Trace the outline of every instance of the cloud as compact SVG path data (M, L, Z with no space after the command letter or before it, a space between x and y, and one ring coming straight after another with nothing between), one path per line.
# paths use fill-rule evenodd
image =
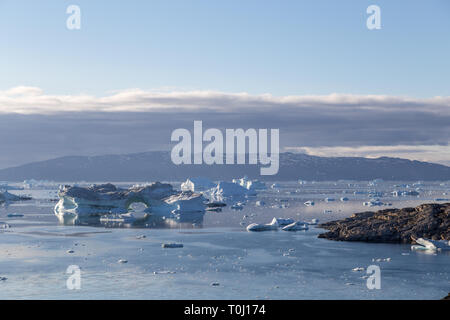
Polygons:
M384 156L397 157L417 160L422 161L435 162L450 165L450 147L446 145L445 146L433 145L417 145L419 146L403 145L388 146L368 146L346 147L341 146L329 147L286 147L284 151L298 152L316 156L353 157L362 157L375 158Z
M302 151L325 156L380 156L384 155L450 163L450 97L438 97L425 99L372 95L332 94L321 96L287 96L279 97L268 94L252 95L245 93L227 93L212 91L146 91L138 89L124 90L100 97L88 95L49 95L39 88L22 86L0 92L0 136L5 137L1 142L0 167L67 155L86 155L137 152L151 150L171 150L170 136L173 129L180 128L192 129L194 120L203 120L203 128L217 128L223 130L227 128L280 128L280 146L286 150Z
M345 112L377 110L379 112L393 112L401 110L403 112L420 111L450 115L450 97L436 97L425 99L379 95L364 95L342 94L289 96L274 96L270 94L252 95L245 93L226 93L215 91L147 91L139 89L132 89L120 91L110 95L98 97L89 95L48 95L41 88L21 86L4 91L0 91L0 113L37 114L51 114L67 112L178 112L206 111L225 112L268 111L281 108L287 110L307 111L311 109L332 112L338 111Z

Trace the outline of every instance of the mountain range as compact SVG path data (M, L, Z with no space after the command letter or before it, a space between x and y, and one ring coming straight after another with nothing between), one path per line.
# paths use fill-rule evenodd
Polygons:
M9 181L22 181L27 179L50 180L61 182L78 181L163 181L181 181L191 177L204 176L214 180L235 178L246 175L250 178L255 178L268 181L305 180L323 181L328 180L370 180L375 179L412 181L419 180L436 180L441 181L450 180L450 167L438 164L397 158L384 157L376 158L348 157L321 157L295 153L280 153L280 168L278 174L273 176L260 176L260 165L174 165L171 160L169 151L153 151L148 152L120 155L84 156L67 156L44 161L36 162L0 170L0 180Z

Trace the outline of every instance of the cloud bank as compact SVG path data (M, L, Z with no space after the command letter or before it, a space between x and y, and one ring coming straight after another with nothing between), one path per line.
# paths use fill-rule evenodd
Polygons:
M177 91L167 92L147 91L139 89L124 90L107 96L98 97L89 95L46 95L42 89L35 87L20 86L0 92L0 113L33 114L51 114L69 112L169 112L193 111L238 112L261 110L266 111L281 108L296 109L300 111L315 109L334 111L376 110L380 112L411 111L420 111L450 115L450 97L436 97L425 99L379 95L365 95L343 94L288 96L274 96L270 94L252 95L245 93L226 93L215 91Z
M117 92L107 96L98 97L87 95L49 95L39 88L22 86L0 92L0 146L2 150L0 157L0 168L65 155L97 155L171 149L170 133L177 128L192 129L194 120L202 120L205 128L279 128L281 149L289 151L296 151L325 156L395 156L450 164L449 146L450 138L450 97L438 97L423 99L374 95L333 94L320 96L295 96L251 95L247 93L227 93L212 91L147 91L136 89Z

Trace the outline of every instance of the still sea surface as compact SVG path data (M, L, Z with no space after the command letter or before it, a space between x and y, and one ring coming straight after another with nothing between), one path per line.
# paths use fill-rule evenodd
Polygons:
M341 181L337 182L278 182L279 186L259 192L257 197L243 199L243 210L231 210L232 202L220 212L207 212L202 216L189 220L136 226L123 224L82 223L78 225L64 224L53 213L58 189L41 187L34 189L9 191L15 194L30 194L34 199L0 206L0 221L11 225L9 229L0 230L0 280L0 299L440 299L450 292L450 255L445 253L430 253L411 251L410 245L339 242L316 238L324 230L311 226L309 230L297 232L274 231L266 232L247 232L245 228L250 223L269 223L273 217L291 218L307 222L316 217L321 222L345 218L356 212L417 206L423 203L444 202L450 197L450 183L432 183L382 182L374 183ZM369 265L378 265L381 271L381 289L369 289L366 284L368 275L365 270ZM81 286L79 290L69 290L66 283L71 275L65 272L70 265L77 265L81 271ZM364 206L362 202L368 202L375 191L381 193L376 197L386 205L370 207ZM392 190L417 190L420 196L392 196ZM170 242L182 243L184 248L162 248L161 244ZM314 206L303 205L307 200L316 202ZM130 187L133 183L117 183L122 187ZM23 217L8 217L9 214L21 214ZM256 201L264 201L264 206L257 206ZM171 182L178 189L180 182ZM362 271L351 270L362 267ZM144 209L136 206L135 211Z

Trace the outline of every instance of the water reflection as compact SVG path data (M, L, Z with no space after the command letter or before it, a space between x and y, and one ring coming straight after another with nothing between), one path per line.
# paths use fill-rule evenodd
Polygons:
M202 228L203 224L204 212L192 212L180 214L159 215L146 214L137 217L133 216L133 219L122 219L123 216L130 217L126 215L118 216L108 216L106 220L104 215L103 217L97 216L91 216L83 217L72 215L58 216L60 224L68 226L86 226L110 228L184 228L188 229L197 228Z

